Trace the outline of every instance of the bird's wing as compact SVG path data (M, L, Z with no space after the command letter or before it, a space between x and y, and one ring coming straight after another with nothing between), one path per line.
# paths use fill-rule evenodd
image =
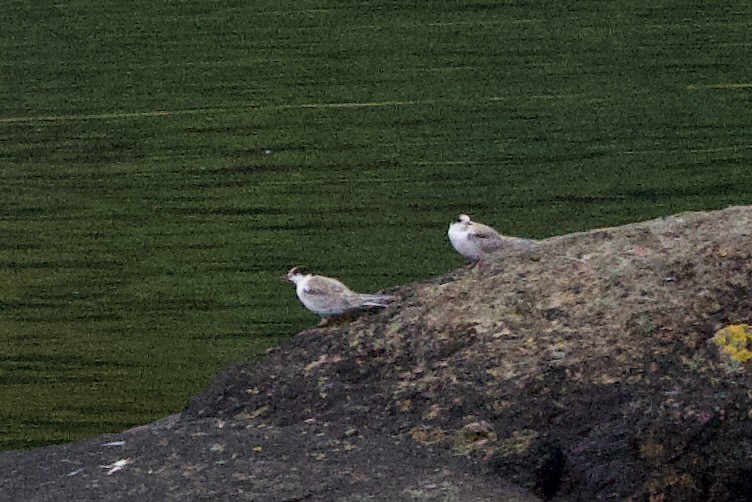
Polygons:
M506 236L500 234L492 228L484 225L477 224L468 238L475 242L485 251L490 251L503 248L513 250L520 250L534 248L538 243L538 241L518 237Z
M531 249L535 247L539 244L539 241L531 239L522 238L516 237L504 237L505 240L509 241L509 247L516 249L522 250L527 249Z
M322 276L314 276L309 280L304 289L305 292L310 295L335 296L347 295L348 293L352 293L346 286L336 279Z
M330 315L335 315L360 308L361 304L360 295L352 291L339 281L335 279L322 276L314 276L308 282L303 289L304 296L301 299L308 309L318 313L326 313Z
M501 241L501 235L497 231L490 227L485 225L475 223L468 235L469 240L475 240L479 243L488 243L496 241Z
M309 282L308 287L315 291L313 294L319 294L328 298L331 300L351 308L359 307L360 303L360 295L354 292L337 279L323 276L316 276Z

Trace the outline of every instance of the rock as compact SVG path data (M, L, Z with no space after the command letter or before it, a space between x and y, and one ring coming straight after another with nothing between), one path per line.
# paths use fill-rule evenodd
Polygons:
M235 364L195 396L178 421L58 447L0 454L0 492L21 500L91 500L95 494L126 501L125 494L175 499L236 497L240 500L315 498L336 500L533 500L531 492L544 499L575 500L745 500L751 491L752 413L748 326L752 325L752 207L734 207L721 211L689 213L634 224L546 239L535 250L500 253L481 266L389 291L400 299L384 311L294 337L261 360ZM129 462L109 476L103 468L123 459ZM61 496L46 499L53 486Z

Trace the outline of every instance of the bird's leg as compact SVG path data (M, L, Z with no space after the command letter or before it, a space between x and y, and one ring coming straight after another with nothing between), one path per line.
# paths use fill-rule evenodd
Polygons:
M329 322L330 318L328 317L322 317L320 322L317 325L317 327L322 327L326 326Z
M475 271L476 275L479 275L485 272L488 268L488 263L486 259L480 258L482 259L480 259L474 263L471 269Z

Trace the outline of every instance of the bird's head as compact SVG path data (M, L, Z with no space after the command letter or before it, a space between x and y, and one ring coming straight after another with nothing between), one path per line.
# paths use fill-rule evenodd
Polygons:
M294 266L288 271L286 275L281 277L282 280L287 281L293 283L297 283L300 279L309 274L302 267L298 266Z
M460 214L455 222L466 227L472 223L471 218L466 214Z

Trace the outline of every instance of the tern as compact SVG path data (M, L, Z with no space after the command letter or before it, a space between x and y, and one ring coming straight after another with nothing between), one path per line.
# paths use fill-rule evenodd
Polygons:
M536 245L537 241L523 238L504 236L489 226L473 221L467 214L460 214L457 220L450 225L447 235L454 249L464 257L475 263L479 262L484 256L490 252L501 249L511 249L515 250L530 249Z
M377 294L365 294L354 292L337 279L320 275L316 275L302 271L300 267L293 267L283 278L295 285L297 297L307 309L322 318L319 326L326 325L330 317L337 316L368 308L382 308L387 307L389 301L393 300L394 296Z

